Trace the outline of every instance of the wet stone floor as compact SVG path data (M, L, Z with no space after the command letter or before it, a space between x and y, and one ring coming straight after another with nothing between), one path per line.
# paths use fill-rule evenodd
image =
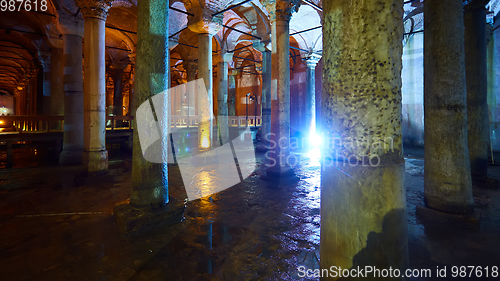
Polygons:
M95 182L81 180L78 167L41 166L36 168L22 168L0 171L0 280L245 280L317 280L317 278L298 278L298 267L319 268L320 216L320 160L303 155L301 165L295 168L298 180L280 184L261 179L266 167L264 154L257 154L257 167L253 174L241 183L217 194L187 203L183 221L171 227L127 239L118 233L112 214L114 205L129 200L131 160L126 157L111 159L108 180ZM423 204L423 148L405 149L410 262L410 268L434 268L438 266L469 265L500 265L500 191L492 189L475 189L476 206L483 216L480 230L468 229L455 225L442 225L419 221L415 214L416 206ZM178 168L172 165L169 169L169 187L171 195L180 200L187 199ZM490 166L490 176L500 178L500 166ZM411 280L448 280L444 278L415 278Z

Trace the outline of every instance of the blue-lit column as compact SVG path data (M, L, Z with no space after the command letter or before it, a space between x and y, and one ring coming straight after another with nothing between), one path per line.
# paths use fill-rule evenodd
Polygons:
M314 147L319 146L320 140L317 135L316 128L316 102L315 79L315 72L316 66L322 56L312 54L306 58L306 63L307 67L306 72L306 79L305 112L305 118L304 123L303 134L307 134L309 141L309 147Z

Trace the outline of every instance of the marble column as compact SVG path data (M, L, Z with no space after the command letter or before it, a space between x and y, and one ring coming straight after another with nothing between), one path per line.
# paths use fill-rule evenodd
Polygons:
M152 102L151 98L160 93L165 100L166 105L168 102L168 95L163 93L169 88L168 81L169 72L168 63L169 59L168 38L168 3L161 0L140 0L138 4L138 37L135 75L134 106L132 110L135 114L138 107L145 102ZM168 172L167 163L154 163L146 161L141 149L138 131L135 126L134 130L132 166L132 184L130 204L134 208L143 209L153 207L160 207L168 203ZM158 121L164 120L168 114L167 109L162 112L154 110ZM168 134L171 127L167 126L164 133ZM154 17L156 21L149 21Z
M292 12L297 10L301 2L294 0L290 1L284 0L277 0L273 6L270 14L272 29L272 63L271 116L272 121L270 150L266 154L266 158L270 159L267 172L271 176L280 176L294 173L290 166L290 80L289 43L289 23L291 18ZM270 141L265 137L265 141Z
M106 128L106 105L105 100L106 96L105 81L106 74L105 67L105 23L112 0L77 0L84 18L84 56L85 60L84 69L84 145L83 160L84 174L103 173L108 167L108 155L105 144Z
M464 43L464 29L463 2L459 0L442 0L438 1L424 1L424 8L424 138L425 146L424 187L424 199L427 206L440 211L454 213L467 213L472 212L473 208L469 154L467 140L467 111Z
M321 128L328 144L322 150L321 193L321 215L320 268L328 270L332 266L348 269L376 265L379 270L393 268L403 271L408 265L406 204L404 180L405 171L402 141L402 100L401 87L403 19L403 2L398 0L379 0L376 5L369 5L364 1L347 0L343 1L325 1L323 7L323 79ZM335 280L339 277L329 276L320 280ZM384 280L406 280L401 278L384 278ZM372 275L366 275L367 280L375 280ZM359 276L353 280L365 280Z
M217 104L218 108L217 121L219 136L219 140L221 144L226 144L229 140L228 112L228 64L232 59L232 53L224 53L218 65L218 70L217 77L219 85L217 95Z
M306 148L308 146L314 147L318 140L318 137L316 133L316 102L315 79L315 72L316 66L321 57L320 55L312 54L306 58L306 80L305 111L305 115L304 126L302 134L306 134L306 135L309 140L309 144L306 144Z
M267 148L270 144L269 140L271 139L271 88L272 76L272 51L268 49L265 43L261 42L253 42L253 47L262 52L262 93L262 126L261 124L262 137L261 138L263 147Z
M58 28L63 35L64 51L64 89L65 93L64 102L64 126L63 149L59 157L59 163L63 165L82 164L83 140L83 99L82 53L83 21L81 17L77 17L62 12L58 14Z
M236 76L239 75L239 71L233 69L228 72L228 116L236 116Z
M478 1L472 1L464 7L465 43L465 59L466 75L467 95L468 145L472 179L475 180L483 180L487 178L488 155L489 131L489 119L487 99L487 74L486 29L486 12L485 5L490 1L480 0Z
M215 33L198 33L198 78L203 79L207 90L207 96L204 96L201 91L198 91L197 108L200 121L198 125L198 149L203 150L209 149L212 145L213 122L212 118L213 112L213 93L212 48L212 38Z

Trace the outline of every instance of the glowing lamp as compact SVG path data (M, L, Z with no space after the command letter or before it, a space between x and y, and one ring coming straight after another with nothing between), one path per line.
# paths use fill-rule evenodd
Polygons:
M204 136L202 139L201 143L201 147L204 148L208 148L210 145L209 141L207 136Z

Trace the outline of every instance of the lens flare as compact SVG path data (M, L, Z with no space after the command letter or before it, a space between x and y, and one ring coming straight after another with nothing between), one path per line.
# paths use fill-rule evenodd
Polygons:
M322 142L322 138L318 135L314 133L310 135L310 140L309 140L311 145L316 148L319 148L321 146Z

